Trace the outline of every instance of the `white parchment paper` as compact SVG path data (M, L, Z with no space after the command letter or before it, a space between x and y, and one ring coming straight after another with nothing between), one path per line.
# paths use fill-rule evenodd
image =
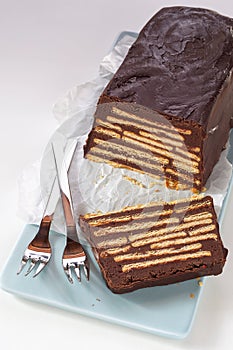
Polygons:
M19 214L27 223L39 223L42 217L44 205L49 192L52 179L54 175L54 165L51 159L51 142L60 144L61 150L68 140L78 140L78 145L70 169L69 176L76 220L80 214L99 211L104 212L120 209L126 206L146 203L159 200L167 201L191 195L190 191L178 191L170 190L161 183L145 175L123 169L113 168L106 164L91 162L83 158L83 146L93 123L93 116L98 99L102 91L121 63L134 40L135 36L126 33L116 44L111 51L101 62L98 76L92 81L73 88L62 98L56 104L53 109L55 117L60 124L49 142L42 159L26 169L22 174L19 180ZM226 148L214 169L206 185L206 193L213 197L216 211L219 213L228 186L232 171L232 167L226 158L227 150ZM56 211L52 228L61 233L65 233L63 214L60 202Z

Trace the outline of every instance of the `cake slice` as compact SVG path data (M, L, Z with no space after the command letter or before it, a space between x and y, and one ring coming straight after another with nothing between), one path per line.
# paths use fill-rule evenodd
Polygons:
M227 251L224 247L219 233L219 229L211 196L202 197L193 195L193 197L169 202L159 202L125 208L119 211L102 214L87 214L80 217L79 224L92 247L96 258L108 287L115 293L123 293L146 287L170 284L207 275L217 275L221 273L227 256Z
M228 139L231 119L233 115L233 78L232 74L233 62L233 19L221 15L217 13L206 9L185 7L170 7L161 10L151 18L141 31L137 39L130 49L123 62L101 95L98 104L114 102L124 102L118 105L97 111L93 128L88 138L84 151L85 157L96 162L107 162L113 166L124 167L158 177L166 177L168 186L178 189L187 189L194 188L199 191L203 188ZM164 160L166 152L169 156L169 160ZM146 107L142 109L134 104ZM170 160L174 156L174 161ZM131 109L128 104L132 105Z

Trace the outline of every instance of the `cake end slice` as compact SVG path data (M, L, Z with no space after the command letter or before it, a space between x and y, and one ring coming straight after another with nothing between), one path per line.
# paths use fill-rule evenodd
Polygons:
M115 293L124 293L133 291L141 288L171 284L199 277L211 275L217 275L222 272L228 252L224 247L219 232L219 227L211 196L195 196L170 202L157 202L121 209L123 210L101 214L87 214L80 217L80 225L92 248L108 288Z

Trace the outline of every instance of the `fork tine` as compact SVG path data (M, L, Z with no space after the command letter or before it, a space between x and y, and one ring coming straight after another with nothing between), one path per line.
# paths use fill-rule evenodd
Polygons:
M25 256L24 256L21 261L20 267L17 273L18 276L22 271L27 263L27 261L30 259L28 258Z
M73 280L70 267L68 267L64 269L65 272L70 283L73 284L74 281Z
M74 270L79 282L81 282L81 276L80 269L80 265L76 265L78 266L74 268Z
M33 276L33 278L37 276L44 268L46 266L47 262L40 262L40 264L39 264L35 273Z
M89 264L87 261L85 261L83 266L84 270L84 274L85 274L87 280L89 281L89 277L90 273Z
M35 266L37 261L33 260L32 259L29 267L25 275L26 276L32 271Z

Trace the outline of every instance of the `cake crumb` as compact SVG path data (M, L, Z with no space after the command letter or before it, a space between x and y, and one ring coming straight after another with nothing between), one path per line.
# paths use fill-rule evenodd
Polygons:
M200 287L203 286L203 282L202 281L198 281L198 284Z
M137 180L126 175L123 175L123 177L124 179L129 181L133 184L138 186L142 188L146 188L146 186L144 184Z
M193 298L196 296L192 293L190 293L190 298L194 299Z
M102 301L98 298L95 299L99 302Z
M166 179L166 186L170 189L179 190L179 182L177 181L175 181L171 179Z

